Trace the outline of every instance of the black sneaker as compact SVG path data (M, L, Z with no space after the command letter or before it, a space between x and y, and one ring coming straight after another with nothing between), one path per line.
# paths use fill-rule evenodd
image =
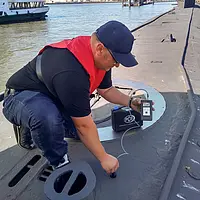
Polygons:
M70 162L69 158L67 154L65 154L60 162L57 166L52 166L54 170L62 167L70 163Z
M17 143L19 146L27 150L31 150L35 148L36 148L34 144L33 143L31 136L30 130L29 129L22 126L19 126L13 125L15 135Z

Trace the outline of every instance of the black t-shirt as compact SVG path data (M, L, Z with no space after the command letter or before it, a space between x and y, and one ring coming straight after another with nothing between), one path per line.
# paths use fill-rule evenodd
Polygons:
M18 71L10 77L6 85L8 88L12 88L18 90L27 90L38 91L43 93L49 96L71 116L76 117L81 117L89 115L91 113L90 104L90 83L88 74L80 63L72 53L67 49L57 49L50 47L43 52L41 63L42 73L44 84L39 80L36 74L36 58L35 58L25 66ZM101 83L98 88L103 89L108 88L112 86L111 75L111 70L105 73L105 75ZM55 97L50 91L56 94L56 99Z

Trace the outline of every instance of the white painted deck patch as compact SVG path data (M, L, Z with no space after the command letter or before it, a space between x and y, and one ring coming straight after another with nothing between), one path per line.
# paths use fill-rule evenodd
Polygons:
M151 121L144 121L143 125L141 129L143 130L152 125L157 121L158 121L163 114L166 108L166 103L164 97L155 89L150 86L146 85L145 84L140 82L136 82L125 80L120 80L117 79L113 80L113 85L116 86L127 87L135 89L133 90L140 89L146 89L149 94L149 99L153 100L154 104L155 111L153 111L153 120ZM121 134L118 134L113 131L111 125L110 126L99 128L98 127L99 136L101 141L105 141L110 140L121 137ZM111 108L114 106L109 105L110 103L101 98L101 100L94 105L96 106L92 110L93 114L96 111L102 110L102 113L103 117L107 117L104 115L108 114L107 115L111 113ZM103 109L106 110L106 114L104 112L103 114ZM136 131L138 130L132 130L132 133ZM146 95L145 91L144 94L145 95Z

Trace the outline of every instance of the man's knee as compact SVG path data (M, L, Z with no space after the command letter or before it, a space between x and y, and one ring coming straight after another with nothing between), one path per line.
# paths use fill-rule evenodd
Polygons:
M39 106L28 105L30 106L31 113L30 111L30 115L31 119L30 121L32 122L30 125L31 128L43 127L48 129L52 130L57 126L63 124L63 118L60 113L57 107L53 102L51 99L45 98L46 99L42 98L41 99L38 103L40 103ZM35 103L37 103L36 101Z
M50 112L44 113L45 112L40 112L36 114L35 114L32 119L32 124L30 125L31 129L39 128L40 127L45 129L46 130L53 132L57 130L59 128L63 128L63 119L58 113L54 112L48 113Z

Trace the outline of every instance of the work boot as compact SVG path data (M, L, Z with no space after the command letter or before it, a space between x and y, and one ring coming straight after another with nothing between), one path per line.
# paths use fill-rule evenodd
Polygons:
M19 146L27 150L31 150L35 148L35 144L34 146L31 136L30 130L27 128L26 127L13 125L15 135L17 143Z

